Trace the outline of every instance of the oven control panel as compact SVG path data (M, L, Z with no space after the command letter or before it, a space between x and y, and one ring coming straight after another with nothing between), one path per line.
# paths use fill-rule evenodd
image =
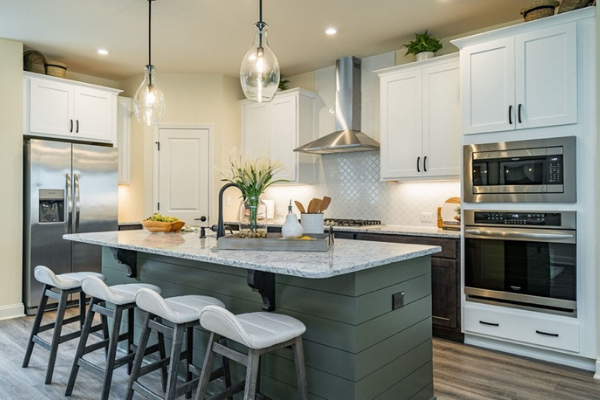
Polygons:
M541 226L545 226L560 227L562 214L560 213L534 212L491 212L487 211L483 212L476 211L474 214L474 223L478 225L482 224L503 225Z

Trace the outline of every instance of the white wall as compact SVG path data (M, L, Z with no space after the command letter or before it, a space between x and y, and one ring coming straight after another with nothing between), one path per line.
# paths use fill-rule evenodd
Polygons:
M0 170L2 174L2 189L0 193L0 210L2 210L2 229L0 229L0 253L2 257L0 264L0 319L10 318L23 315L22 292L22 238L23 160L23 116L23 88L22 57L23 51L21 43L0 39L0 88L0 122Z

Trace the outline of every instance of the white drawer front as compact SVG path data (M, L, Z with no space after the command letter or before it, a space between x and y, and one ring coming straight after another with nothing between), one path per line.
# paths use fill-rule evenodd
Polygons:
M567 317L563 317L516 310L495 309L498 307L470 303L466 303L464 311L464 326L465 332L476 333L510 340L518 342L527 343L574 352L579 352L579 323Z

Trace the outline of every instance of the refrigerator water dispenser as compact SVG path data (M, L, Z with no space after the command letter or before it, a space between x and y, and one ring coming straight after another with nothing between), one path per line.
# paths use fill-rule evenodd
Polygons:
M56 189L39 189L39 223L64 222L64 190Z

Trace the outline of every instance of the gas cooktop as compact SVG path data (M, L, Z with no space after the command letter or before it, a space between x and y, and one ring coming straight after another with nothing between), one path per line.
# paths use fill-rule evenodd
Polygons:
M352 219L328 218L324 218L324 226L340 226L357 227L366 226L381 225L381 221L377 220Z

